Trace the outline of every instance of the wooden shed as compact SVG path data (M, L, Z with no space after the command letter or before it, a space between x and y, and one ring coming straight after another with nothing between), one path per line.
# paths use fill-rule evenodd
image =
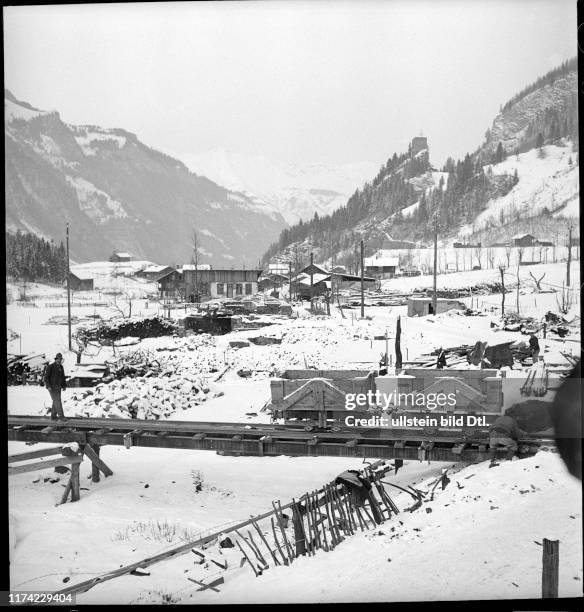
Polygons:
M433 314L432 301L432 297L410 297L407 301L409 317L422 316ZM438 314L454 309L465 310L466 306L459 300L443 298L438 298L436 306Z

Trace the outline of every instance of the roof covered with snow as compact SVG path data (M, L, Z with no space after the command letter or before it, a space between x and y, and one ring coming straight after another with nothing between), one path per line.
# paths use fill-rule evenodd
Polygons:
M384 251L383 249L378 251L371 257L364 258L364 265L367 267L399 267L399 258L394 255L389 255L392 251L385 249Z

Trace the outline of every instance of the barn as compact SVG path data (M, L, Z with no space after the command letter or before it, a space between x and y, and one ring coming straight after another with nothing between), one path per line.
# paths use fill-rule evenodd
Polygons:
M399 258L389 254L388 250L379 250L371 257L364 258L364 265L366 274L380 279L391 278L395 277L399 270Z
M110 257L109 260L111 262L118 263L123 262L127 262L131 261L132 258L130 254L126 252L115 251Z
M69 272L69 283L71 290L76 291L90 291L94 289L94 280L89 272L81 271L75 272Z
M432 297L410 297L407 301L408 311L407 313L409 317L422 316L433 314L432 303ZM438 315L439 314L453 309L466 310L466 306L458 300L442 298L438 298L436 306Z

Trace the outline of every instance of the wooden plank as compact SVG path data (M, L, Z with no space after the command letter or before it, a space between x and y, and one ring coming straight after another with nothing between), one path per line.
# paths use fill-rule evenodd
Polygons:
M101 460L97 452L99 452L99 447L96 446L97 453L89 444L84 445L84 452L87 457L91 460L92 464L98 468L107 477L113 475L113 471ZM98 478L99 480L99 473Z
M80 467L79 462L72 464L72 470L70 479L71 485L71 501L74 502L80 500Z
M48 456L62 453L62 446L56 446L58 447L47 448L8 456L8 463L11 463Z
M196 590L199 591L203 591L209 589L216 592L220 592L219 589L215 588L217 586L224 583L224 579L225 578L221 577L208 584L198 581L188 576L187 579L196 584L202 587Z
M542 566L542 598L558 598L559 564L559 540L554 541L543 538Z
M11 475L26 473L39 470L53 468L59 466L65 466L78 464L82 462L83 458L79 455L75 456L67 457L46 461L42 461L20 466L9 466L8 470L8 474Z
M66 487L61 499L60 504L62 504L66 503L68 497L71 490L71 477L69 477Z

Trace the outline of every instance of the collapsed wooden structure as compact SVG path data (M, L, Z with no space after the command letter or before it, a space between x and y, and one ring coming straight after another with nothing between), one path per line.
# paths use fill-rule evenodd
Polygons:
M239 550L243 565L248 565L256 578L270 567L291 565L299 556L314 556L319 550L330 551L357 532L368 530L390 519L400 511L383 484L388 484L409 494L414 500L413 505L403 511L413 511L419 507L426 494L413 487L405 488L382 480L393 470L397 471L403 463L399 460L391 465L382 460L368 465L359 471L351 470L343 473L333 481L324 485L318 490L308 492L284 504L277 500L273 502L271 510L238 523L212 532L169 550L62 589L59 594L76 594L86 592L97 585L124 575L147 575L144 569L154 564L191 552L201 559L212 562L214 566L226 571L241 568L242 562L230 568L228 562L219 560L207 548L214 543ZM198 591L208 590L218 591L217 587L225 581L223 576L210 582L186 578L200 587ZM351 478L364 483L363 492L347 483ZM443 489L449 480L444 473L436 482L431 494L441 481Z

